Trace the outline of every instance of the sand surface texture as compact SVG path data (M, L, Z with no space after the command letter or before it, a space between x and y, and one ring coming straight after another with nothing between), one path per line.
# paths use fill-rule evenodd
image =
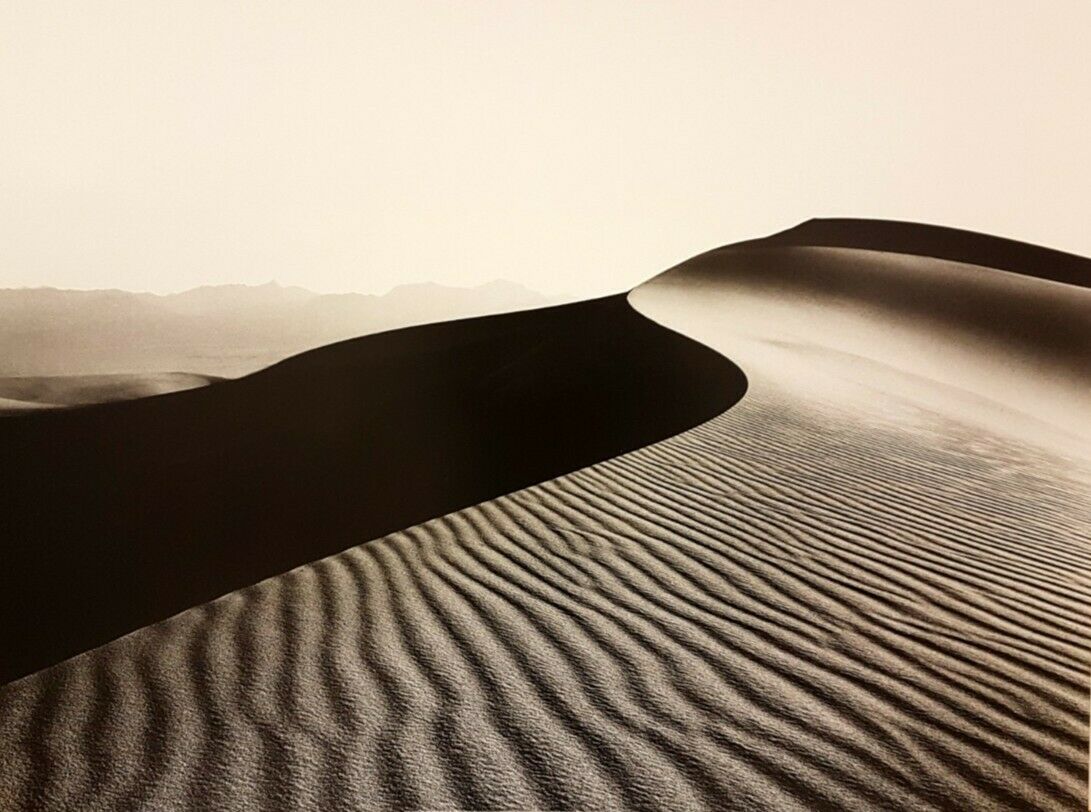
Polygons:
M251 376L184 392L111 404L9 416L0 421L0 527L5 565L0 573L0 683L8 682L214 598L358 544L658 441L721 413L744 394L743 374L715 351L649 320L628 306L624 295L551 308L403 329L334 344L293 357Z
M704 254L630 294L633 307L737 360L750 381L746 396L729 411L670 439L378 539L208 603L0 689L0 806L35 808L489 808L867 810L1083 809L1087 801L1089 535L1088 465L1079 417L1084 392L1079 342L1089 335L1087 288L959 260L839 247L749 246ZM805 282L810 272L836 286L831 296Z

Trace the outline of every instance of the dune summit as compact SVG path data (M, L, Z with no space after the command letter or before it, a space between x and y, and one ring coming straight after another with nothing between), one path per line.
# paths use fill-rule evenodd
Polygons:
M747 378L686 432L543 482L431 519L206 603L0 689L0 801L12 806L306 808L839 809L1067 809L1086 803L1091 522L1085 402L1091 290L1075 283L1091 262L1072 259L1068 282L1038 263L1049 251L933 227L838 221L835 245L783 235L704 253L610 303L617 315L628 307L733 359ZM653 396L632 411L709 393L674 382L636 376ZM576 341L544 355L557 383L596 346ZM590 303L581 310L542 311L544 322L578 313L584 326L603 316ZM740 382L722 355L721 379L701 378L716 387ZM295 379L268 377L268 397ZM899 242L876 245L873 234L891 231ZM639 348L658 351L666 329ZM502 382L511 372L487 361Z

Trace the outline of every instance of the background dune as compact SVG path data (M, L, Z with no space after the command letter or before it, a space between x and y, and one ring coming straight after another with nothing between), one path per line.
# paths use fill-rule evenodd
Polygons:
M220 379L213 376L177 372L149 373L97 375L25 376L0 378L0 409L16 409L34 407L76 406L146 397L205 386Z
M863 250L775 248L755 259L752 246L702 255L634 291L628 299L643 312L738 359L749 380L746 395L733 408L673 438L406 529L215 600L0 689L0 799L14 806L183 808L192 804L241 808L520 808L941 810L1082 808L1086 794L1091 527L1085 458L1068 407L1034 414L1045 394L1077 400L1033 354L1049 355L1065 376L1081 375L1077 357L1034 344L1051 336L1077 335L1089 317L1082 288L978 266L967 255L940 273L935 261ZM938 300L1006 302L1006 291L1030 298L1015 340L963 308L939 304L933 319L921 314L920 294L948 278L934 293ZM988 388L993 360L1012 355L1012 399ZM639 384L660 401L682 392L648 376ZM841 288L832 297L804 281L810 271ZM565 368L580 357L571 345L558 355Z

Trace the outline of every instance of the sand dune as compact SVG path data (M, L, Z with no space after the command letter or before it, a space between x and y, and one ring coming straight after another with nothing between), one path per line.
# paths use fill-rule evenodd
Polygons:
M21 411L31 409L55 408L57 404L0 397L0 414L10 412Z
M957 260L849 247L742 246L697 257L630 294L636 309L737 359L750 381L744 399L721 415L670 439L372 541L173 617L0 689L0 801L12 806L94 809L211 807L380 808L876 809L1075 809L1086 803L1091 517L1087 495L1089 465L1080 440L1079 344L1090 315L1081 287L974 263L974 234ZM1031 321L994 327L970 305L977 300ZM932 316L920 296L936 297ZM1012 357L1008 373L993 358Z
M336 344L294 357L246 378L155 398L5 417L0 423L0 513L4 522L6 577L0 587L0 681L8 681L230 591L373 538L659 440L719 413L742 395L746 378L712 350L654 324L631 309L622 296L573 305L400 330Z
M760 239L738 244L737 247L760 245L781 246L840 247L935 258L1013 272L1028 276L1091 288L1091 263L1084 257L1000 237L938 226L907 222L842 218L815 218L782 232Z
M97 375L26 376L0 378L0 411L32 407L76 406L146 397L205 386L220 379L214 376L177 372Z
M799 397L817 399L831 396L836 379L870 383L880 389L896 386L906 395L943 409L958 409L950 394L959 389L968 406L959 412L968 419L984 420L998 410L1023 416L1024 422L1010 428L1016 437L1025 437L1031 420L1059 438L1062 448L1086 439L1086 419L1091 410L1091 289L963 262L852 248L765 245L760 243L731 246L697 257L636 290L630 297L637 309L728 354L748 371L773 370L780 381L799 380ZM915 381L907 388L893 377Z

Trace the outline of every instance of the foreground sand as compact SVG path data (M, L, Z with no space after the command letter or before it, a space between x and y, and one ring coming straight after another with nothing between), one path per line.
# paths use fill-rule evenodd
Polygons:
M943 352L936 376L906 363L918 333L872 334L856 303L807 343L778 340L796 321L764 334L736 305L762 303L766 317L830 312L782 281L770 287L746 284L745 258L736 254L699 258L630 296L638 310L737 356L751 383L745 399L721 416L663 442L377 540L226 596L0 690L0 805L57 808L300 808L997 809L1080 809L1086 802L1089 551L1088 464L1071 419L1082 392L1069 381L1079 358L1050 353L1069 373L1038 378L1013 369L1031 390L1013 394L1014 406L988 398L989 382L960 351ZM881 257L796 253L778 258L781 267L823 266L832 275L881 265ZM1081 319L1084 288L1032 279L1030 293L1059 301L1053 320ZM1045 416L1026 410L1048 399ZM860 338L855 356L840 342ZM959 386L942 379L957 366Z

